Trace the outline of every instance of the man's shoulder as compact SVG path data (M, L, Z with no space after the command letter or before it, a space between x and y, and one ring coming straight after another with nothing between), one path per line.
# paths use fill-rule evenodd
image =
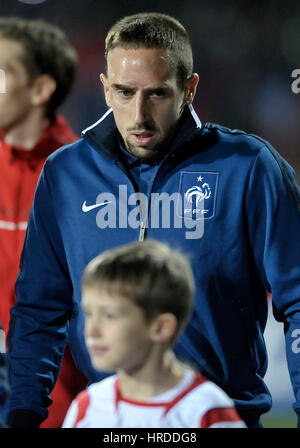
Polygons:
M269 141L255 134L240 129L236 129L213 123L208 122L203 125L201 133L198 134L200 140L199 143L205 144L205 140L208 148L217 150L218 156L229 157L233 156L242 158L245 163L247 159L252 164L258 157L268 161L273 160L273 162L279 164L283 161L282 157Z
M87 143L84 138L80 138L80 139L76 141L62 146L56 150L48 156L45 163L47 167L52 166L56 168L62 166L62 167L66 165L71 166L76 162L78 158L82 157L82 154L86 153Z
M254 133L239 129L233 128L214 123L208 122L203 127L203 135L207 134L211 134L216 136L217 142L221 143L225 143L237 145L246 145L254 151L258 151L266 147L271 147L271 144L266 140L259 136Z

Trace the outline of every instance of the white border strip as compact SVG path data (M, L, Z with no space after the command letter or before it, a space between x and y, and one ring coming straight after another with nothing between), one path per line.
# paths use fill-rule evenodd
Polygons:
M195 122L196 122L197 128L201 129L202 128L202 124L196 112L195 111L195 110L191 104L188 105L188 106L190 110L190 112L193 117Z
M99 124L112 112L112 108L110 108L99 120L81 132L83 133L81 134L85 134L85 133Z
M9 230L9 231L13 231L17 229L22 230L26 230L27 228L28 222L26 221L22 221L17 223L9 221L0 220L0 229Z
M99 120L84 130L83 129L82 134L86 134L85 133L99 124L111 113L112 113L112 108L110 108ZM192 115L195 122L197 126L197 128L201 129L202 128L202 124L199 118L192 105L190 103L188 106L190 110L191 115Z
M0 353L6 353L6 339L4 330L0 329Z

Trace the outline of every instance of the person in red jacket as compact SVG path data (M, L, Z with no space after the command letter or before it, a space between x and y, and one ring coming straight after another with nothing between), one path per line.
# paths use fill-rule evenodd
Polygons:
M73 132L63 117L56 114L57 110L69 93L76 75L77 59L76 51L70 46L63 31L48 23L40 20L27 20L15 17L0 18L0 68L5 74L5 93L0 93L0 268L0 321L7 336L9 326L10 310L15 300L14 284L18 273L20 257L36 185L43 165L48 155L63 145L73 142L78 138ZM63 360L59 378L52 395L53 404L49 408L49 416L41 427L60 427L66 412L74 396L86 386L86 378L76 369L69 347L67 347Z

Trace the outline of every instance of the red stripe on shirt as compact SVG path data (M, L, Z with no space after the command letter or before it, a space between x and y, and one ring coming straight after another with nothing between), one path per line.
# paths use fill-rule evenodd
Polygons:
M199 373L200 372L195 372L194 379L191 385L186 388L171 401L167 405L165 408L164 415L163 413L164 417L170 410L172 408L186 395L195 388L199 386L201 384L207 381L208 380Z
M215 423L232 421L234 422L239 421L241 420L235 409L231 407L226 407L222 408L215 408L208 410L202 418L200 424L200 428L208 428Z
M192 390L196 387L208 380L198 372L194 372L194 378L193 382L180 393L172 400L169 402L150 402L137 401L129 399L122 397L120 389L120 384L119 377L116 377L115 386L115 405L117 411L119 403L122 399L122 401L132 404L136 406L151 407L165 407L164 415L166 415L172 407L176 405L180 400Z
M115 406L117 411L119 403L118 402L123 401L127 403L132 404L136 406L147 407L159 407L166 406L167 403L163 402L155 402L151 403L142 401L138 401L131 399L126 398L122 396L120 389L120 381L118 377L117 376L115 383Z
M88 391L85 390L79 394L76 400L78 411L76 420L73 426L75 428L76 428L78 424L85 416L89 403L89 396Z

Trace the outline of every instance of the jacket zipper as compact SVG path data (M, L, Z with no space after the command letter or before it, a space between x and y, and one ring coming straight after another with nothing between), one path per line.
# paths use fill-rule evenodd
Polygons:
M174 158L174 154L172 153L171 155L167 155L161 162L159 167L154 177L150 194L150 196L148 204L148 208L146 216L145 217L141 208L141 216L144 217L144 221L142 217L142 219L140 223L140 229L138 242L143 242L146 236L148 225L147 226L148 221L149 209L151 205L151 196L156 179L161 168L165 161L166 160L170 157Z
M139 242L144 241L147 228L147 226L146 222L142 221L141 220L140 227L139 238Z

